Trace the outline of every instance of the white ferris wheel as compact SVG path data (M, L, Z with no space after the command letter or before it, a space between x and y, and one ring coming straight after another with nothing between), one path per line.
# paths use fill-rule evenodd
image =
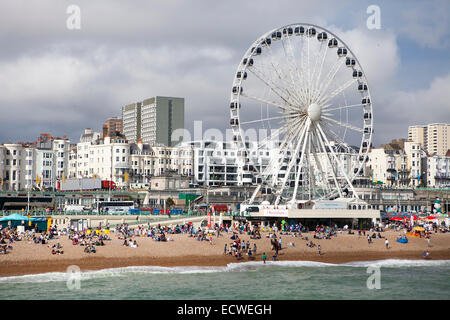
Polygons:
M342 40L326 29L311 24L300 23L289 25L269 31L257 39L247 50L239 64L233 82L230 106L231 124L233 136L248 164L244 166L244 171L251 175L256 188L251 198L247 202L267 201L275 205L287 204L292 205L300 200L333 199L340 197L358 197L352 184L362 174L364 164L367 160L372 138L373 128L372 102L365 73L356 56ZM258 162L255 151L268 151L272 154L268 163ZM249 138L250 133L263 132L267 132L266 136L255 141ZM256 147L251 148L252 140Z

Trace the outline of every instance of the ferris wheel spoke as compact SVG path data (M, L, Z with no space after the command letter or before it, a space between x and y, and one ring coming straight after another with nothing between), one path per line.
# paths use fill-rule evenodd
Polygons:
M336 143L344 149L351 149L328 125L329 124L324 124L323 129L325 133L328 133L327 137L328 136L333 136L335 140Z
M347 123L343 123L334 119L330 118L326 116L322 116L322 119L324 119L337 125L342 127L350 129L356 131L360 133L364 133L364 131L362 128L356 127Z
M287 59L287 64L286 62L287 67L289 70L289 74L291 82L292 88L296 88L297 86L293 76L294 72L292 68L292 65L295 63L291 61L291 57L290 56L287 52L285 43L283 37L281 41L284 53Z
M293 115L289 116L288 115L284 115L282 116L271 117L269 118L261 119L249 121L241 122L241 125L255 123L266 121L281 119L285 119L294 117Z
M315 97L315 101L320 101L321 99L325 94L328 89L329 86L342 66L345 62L344 58L339 60L337 60L335 64L330 70L326 77L326 79L322 83L320 88L318 91L318 95L319 96Z
M287 37L290 50L294 67L297 75L298 83L297 88L299 96L300 94L301 102L305 104L306 104L307 101L306 98L303 83L303 79L300 74L299 67L296 60L295 56L294 51L291 40L291 37Z
M284 90L280 88L275 84L271 81L266 78L265 78L260 74L257 73L255 69L249 69L249 71L253 74L269 88L273 92L283 101L288 105L292 107L295 105L295 101L296 100L292 101L293 97L291 93L286 89L284 89ZM279 91L285 91L284 94ZM241 94L244 95L244 92ZM284 95L285 93L287 97Z
M332 177L340 197L344 196L343 195L340 184L339 183L336 176L335 169L330 158L323 139L320 134L319 130L318 129L316 124L314 127L315 134L319 143L321 148L322 148L323 154L330 170L328 170L332 173ZM328 175L326 175L326 179L328 179Z
M301 129L305 122L304 120L294 126L294 130L291 131L289 135L287 135L279 147L281 157L276 159L272 164L271 168L273 168L271 172L273 173L272 178L272 185L275 185L278 179L278 175L281 170L281 167L284 166L284 161L287 157L288 151L294 149L287 147L291 144L298 138L301 138L302 131Z
M293 105L286 105L273 101L268 100L254 96L248 94L244 92L240 95L245 97L262 103L280 108L286 111L290 111L293 110Z
M318 158L318 154L322 154L321 153L320 147L316 131L312 129L311 134L312 139L311 140L312 152L315 163L321 176L323 187L326 191L327 193L331 192L331 188L328 181L328 172L323 169L321 162Z
M264 148L262 147L266 147L269 143L275 143L275 138L279 138L280 134L281 134L288 129L284 126L281 127L273 131L270 135L260 142L258 144L257 148L258 150Z
M290 79L287 79L287 83L290 88L291 89L290 94L294 99L294 100L298 105L300 102L298 95L297 97L296 89L296 85L292 77L291 69L290 68L289 64L287 64L289 69L289 75ZM268 51L270 56L270 60L273 70L275 70L275 73L279 80L284 82L284 77L281 76L280 71L280 66L276 67L275 68L274 61L274 55L271 47L269 45L269 49ZM287 56L286 52L284 48L284 44L283 43L283 47L286 58Z
M323 138L325 142L328 146L333 157L345 179L348 185L352 190L353 194L354 197L359 198L359 197L350 180L342 164L342 163L336 155L331 145L323 131L320 124L317 124L317 127Z
M304 168L303 161L305 157L305 153L306 147L308 144L308 140L310 133L310 129L311 121L308 121L306 126L304 142L302 148L300 159L298 166L297 173L295 177L295 181L293 195L291 201L291 203L295 203L296 199L299 182L301 173L302 173L302 168ZM302 176L303 178L303 182L305 179L305 171Z
M325 112L339 110L343 109L347 109L355 107L360 107L360 106L364 107L365 105L360 103L359 104L347 105L339 107L332 108L324 107L323 110ZM331 106L330 104L329 106Z
M280 171L282 166L284 166L284 160L288 157L287 153L291 151L288 151L294 149L289 147L296 139L301 137L302 131L302 125L303 127L307 119L303 119L303 120L293 126L293 130L290 131L289 135L286 136L282 142L279 147L281 157L277 159L273 165L274 168L272 172L274 171L272 184L274 185L277 181L278 175Z
M305 151L303 150L306 145L305 140L306 142L306 134L310 126L311 120L307 119L302 130L300 137L297 142L294 153L291 153L291 158L288 165L285 175L283 178L281 185L281 191L278 192L277 198L275 202L276 206L278 204L281 198L283 189L285 188L285 185L288 179L294 163L296 160L297 156L303 141L303 147L301 157L302 159ZM282 166L283 164L284 163L279 164Z
M353 84L358 81L357 79L353 79L347 82L343 85L332 92L328 95L323 97L319 102L320 103L325 103L329 101L339 94L345 90Z
M322 59L321 65L320 67L318 76L316 78L316 82L314 87L316 90L316 92L319 92L319 84L322 72L325 59L328 52L328 46L326 46ZM316 97L317 96L314 96L314 101Z

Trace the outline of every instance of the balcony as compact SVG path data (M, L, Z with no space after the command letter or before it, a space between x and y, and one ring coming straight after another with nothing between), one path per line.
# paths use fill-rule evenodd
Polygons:
M114 168L121 169L129 169L131 167L129 163L123 162L118 162L114 163Z

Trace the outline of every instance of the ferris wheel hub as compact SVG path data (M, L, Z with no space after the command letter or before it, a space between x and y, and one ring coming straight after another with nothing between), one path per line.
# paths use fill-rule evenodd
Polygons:
M316 121L320 120L322 112L322 108L319 104L313 103L309 105L307 113L308 113L308 117L309 117L311 121Z

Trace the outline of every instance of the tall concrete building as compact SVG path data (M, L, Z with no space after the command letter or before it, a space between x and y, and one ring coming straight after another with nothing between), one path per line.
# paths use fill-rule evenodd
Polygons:
M450 125L448 124L435 123L421 126L410 126L408 129L408 140L420 143L422 147L429 155L433 155L444 156L450 148Z
M141 104L142 103L138 102L127 105L122 108L122 117L123 133L128 141L135 143L141 138Z
M141 139L143 143L147 143L153 145L158 145L173 146L183 141L182 138L172 141L172 135L175 130L180 129L184 129L184 98L166 97L156 96L136 103L125 106L122 110L123 128L123 132L129 142L136 143Z

